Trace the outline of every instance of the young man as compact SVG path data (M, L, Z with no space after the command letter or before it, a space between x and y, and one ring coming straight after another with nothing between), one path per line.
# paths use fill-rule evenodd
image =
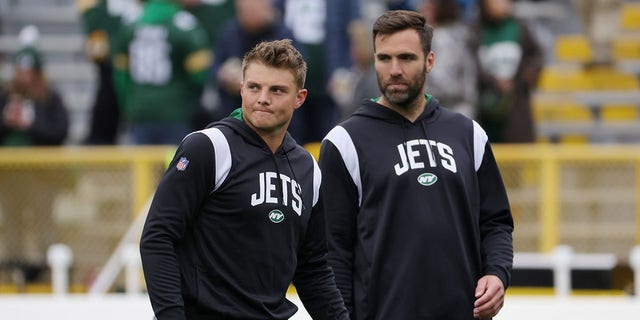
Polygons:
M378 18L373 28L376 73L382 97L366 102L349 118L333 129L323 141L320 156L320 166L323 173L322 195L325 200L327 219L330 262L352 319L458 319L488 318L496 315L503 304L505 289L509 282L513 256L512 236L513 222L505 189L485 132L472 120L440 106L435 98L423 92L425 77L434 65L434 54L431 50L432 29L421 14L411 11L389 11Z
M241 86L242 106L226 118L201 131L190 134L181 143L170 166L158 187L142 234L141 251L148 291L157 319L289 319L298 308L284 297L292 281L306 309L314 319L349 319L327 260L324 215L319 197L320 171L313 157L293 140L287 132L294 110L301 106L307 94L304 84L307 64L289 40L278 40L259 44L243 57L243 81Z

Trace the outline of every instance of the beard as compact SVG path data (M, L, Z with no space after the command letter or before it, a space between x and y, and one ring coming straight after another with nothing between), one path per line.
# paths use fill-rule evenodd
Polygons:
M426 64L422 71L418 73L408 82L401 78L393 79L393 78L385 83L378 74L377 79L379 88L384 97L391 103L401 108L406 108L411 107L414 101L416 101L419 96L423 94L427 71L426 72ZM388 86L396 84L403 84L407 86L405 89L389 89Z

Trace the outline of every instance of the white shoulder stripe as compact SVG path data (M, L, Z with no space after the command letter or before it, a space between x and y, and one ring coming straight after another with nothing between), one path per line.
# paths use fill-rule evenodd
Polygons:
M315 206L319 198L320 189L322 177L320 169L314 157L310 155L309 155L312 159L314 167L313 182L313 201L312 206Z
M478 170L482 162L484 156L485 146L488 140L488 136L484 130L476 121L473 121L474 147L474 160L475 170Z
M231 169L232 163L230 148L227 140L223 133L218 128L210 128L199 131L209 137L215 149L215 185L213 191L216 191L226 179Z
M325 140L328 140L336 146L349 173L358 190L358 204L361 205L362 197L362 186L360 174L359 161L355 147L349 134L342 126L336 126L326 135Z

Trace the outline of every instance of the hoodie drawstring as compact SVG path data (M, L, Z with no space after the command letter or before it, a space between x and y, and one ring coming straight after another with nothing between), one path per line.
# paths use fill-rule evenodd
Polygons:
M284 153L286 159L290 170L292 174L292 178L297 182L299 181L297 178L294 170L288 155L289 152L288 151ZM296 185L299 189L301 198L304 199L302 195L302 190L301 186L296 183ZM302 211L306 210L305 209L305 206L303 201L302 203ZM293 189L292 192L295 192Z
M283 181L281 175L281 174L277 161L276 154L272 154L272 158L274 163L275 168L279 183L276 187L276 191L278 192L280 202L283 206L286 205L284 201Z
M434 153L430 142L427 136L427 132L425 123L423 122L425 121L420 121L422 129L423 129L424 137L427 142L427 146L429 149L429 151L428 154L431 158ZM432 160L430 159L429 159L430 161Z
M402 141L406 158L407 159L409 159L409 151L407 147L408 137L407 139L407 134L406 130L407 130L405 123L405 119L401 120L401 126L403 135L403 139Z
M434 154L433 151L432 146L428 138L428 136L426 126L423 120L419 120L424 136L425 141L426 139L426 145L428 149L429 147L428 153L429 157ZM407 159L409 159L410 158L409 151L407 147L407 140L408 142L407 133L406 131L407 129L404 119L401 123L402 130L403 136L403 140L404 150L406 154Z

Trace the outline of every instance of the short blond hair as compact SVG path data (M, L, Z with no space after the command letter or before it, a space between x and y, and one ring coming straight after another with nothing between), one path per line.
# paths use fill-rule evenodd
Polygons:
M300 88L304 88L307 69L307 64L299 51L294 47L292 39L281 39L283 40L265 41L261 42L244 55L242 63L242 70L244 74L249 64L255 62L261 63L267 66L276 68L287 69L293 72L296 84Z

